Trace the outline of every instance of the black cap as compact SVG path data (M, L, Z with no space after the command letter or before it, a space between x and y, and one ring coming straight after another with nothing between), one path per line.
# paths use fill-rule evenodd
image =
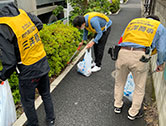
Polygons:
M155 20L160 21L159 17L156 15L149 15L145 17L147 18L151 18Z

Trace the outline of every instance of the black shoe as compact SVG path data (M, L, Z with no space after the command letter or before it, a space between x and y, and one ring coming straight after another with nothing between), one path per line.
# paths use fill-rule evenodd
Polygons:
M35 126L39 126L39 124L28 124L28 121L27 121L22 125L25 126L33 126L31 125Z
M144 113L139 111L139 113L137 115L133 116L132 116L128 114L128 119L130 120L134 120L140 118L144 116Z
M120 114L122 110L122 106L121 108L115 107L114 106L114 111L116 114Z
M47 120L47 126L55 126L55 121L53 120L51 121L48 122Z

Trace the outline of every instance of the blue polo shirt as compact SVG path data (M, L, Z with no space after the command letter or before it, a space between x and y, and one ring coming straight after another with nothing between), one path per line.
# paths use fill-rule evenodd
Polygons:
M106 22L106 20L97 16L96 16L94 17L90 20L90 21L92 28L94 28L96 30L97 34L93 41L94 41L97 45L99 40L102 36L104 31L105 32L107 29L107 28L111 26L112 25L112 21L110 19L109 22ZM83 40L87 40L88 32L88 30L84 29ZM89 15L86 15L85 17L86 27L88 27L88 19ZM102 32L101 28L104 27L105 25L105 28Z

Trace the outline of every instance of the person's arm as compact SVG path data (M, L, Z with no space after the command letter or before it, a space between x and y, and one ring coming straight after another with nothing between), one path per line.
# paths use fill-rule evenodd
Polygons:
M160 24L159 28L158 29L158 35L159 33L158 37L159 36L156 43L157 55L157 69L155 70L159 71L161 71L164 69L162 68L164 63L166 60L166 30L163 25Z
M96 38L95 36L94 40L89 43L88 44L86 48L91 48L94 44L98 44L99 39L102 37L103 33L100 26L99 22L96 20L95 20L91 22L92 25L95 29L97 33Z
M88 30L84 29L83 38L82 42L79 43L79 46L82 46L85 40L86 41L87 40L88 32Z
M96 31L97 34L95 38L94 37L94 41L97 45L99 40L102 36L103 34L103 33L100 26L99 21L95 20L97 21L93 21L92 24L92 25Z
M30 18L34 24L35 24L39 31L43 28L43 24L40 19L36 16L31 14L32 13L27 13L27 14Z
M83 41L86 41L88 36L88 31L85 27L83 34Z
M17 62L16 59L14 48L14 45L11 43L14 37L14 33L11 30L7 25L0 25L0 30L1 28L0 35L0 59L2 63L3 68L1 72L0 70L0 79L4 81L5 80L10 77L10 76L14 71L16 67Z

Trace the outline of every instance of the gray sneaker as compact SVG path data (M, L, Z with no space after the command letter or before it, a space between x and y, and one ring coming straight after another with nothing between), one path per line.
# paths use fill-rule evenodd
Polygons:
M115 107L114 106L114 111L116 114L120 114L122 110L122 106L121 108Z
M134 116L132 116L128 114L128 119L133 121L134 120L140 118L141 118L145 115L144 114L142 111L138 111L140 112L136 115Z

